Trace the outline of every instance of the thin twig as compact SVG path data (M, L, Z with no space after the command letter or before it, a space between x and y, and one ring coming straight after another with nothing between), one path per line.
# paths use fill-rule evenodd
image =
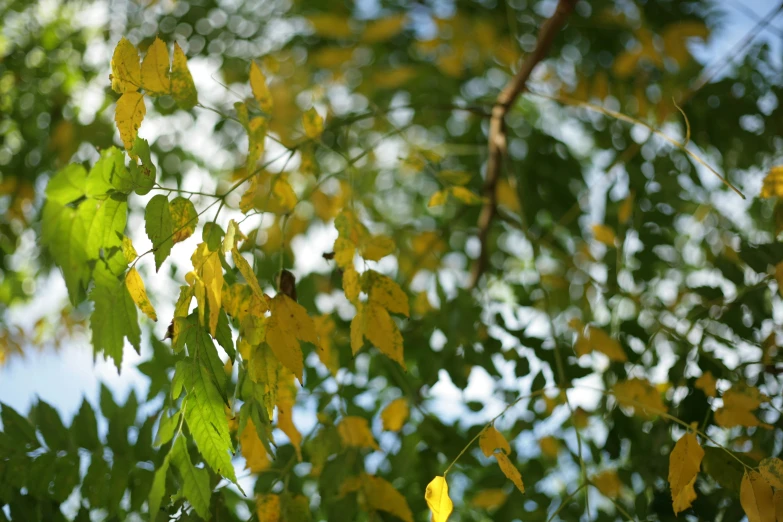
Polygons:
M487 267L489 255L488 241L491 224L497 208L496 188L501 170L502 159L506 152L506 140L505 117L520 95L527 87L527 83L535 67L546 57L555 37L574 8L577 0L559 0L555 13L540 28L535 49L525 60L516 74L497 97L490 120L488 136L488 149L489 155L486 167L486 174L483 190L484 201L478 222L478 235L481 246L480 254L473 266L470 287L474 288Z

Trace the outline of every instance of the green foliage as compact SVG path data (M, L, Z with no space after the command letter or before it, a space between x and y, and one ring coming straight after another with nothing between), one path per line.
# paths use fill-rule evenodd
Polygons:
M118 403L103 386L98 408L85 400L71 420L40 400L26 416L0 404L0 520L240 520L249 509L257 520L424 520L430 509L436 521L673 519L677 516L710 520L765 519L781 504L779 319L783 281L783 169L779 168L780 67L765 43L749 43L737 63L704 69L692 54L694 42L715 37L730 8L711 2L561 2L552 15L553 2L379 2L370 7L315 0L228 4L206 0L189 4L135 3L113 30L75 30L82 3L56 5L51 18L37 16L37 3L11 2L0 8L0 209L0 362L40 345L77 342L86 315L94 351L122 367L126 341L146 358L137 368L148 380L147 396ZM59 314L30 310L26 300L54 266L68 291ZM98 108L79 107L85 88L107 95ZM37 236L41 255L31 255L30 239ZM29 309L6 315L10 303ZM112 56L96 67L93 56Z

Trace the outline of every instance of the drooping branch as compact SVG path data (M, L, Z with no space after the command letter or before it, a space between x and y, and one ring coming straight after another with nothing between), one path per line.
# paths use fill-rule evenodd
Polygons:
M578 0L559 0L555 13L541 26L534 51L526 57L519 70L497 97L491 116L488 137L488 150L489 154L486 167L486 175L482 192L485 200L479 216L478 225L481 251L472 269L471 288L475 287L488 265L489 253L488 239L492 222L497 210L496 188L500 174L503 157L506 153L506 140L505 117L521 93L526 89L528 80L537 64L545 58L557 34L574 8Z

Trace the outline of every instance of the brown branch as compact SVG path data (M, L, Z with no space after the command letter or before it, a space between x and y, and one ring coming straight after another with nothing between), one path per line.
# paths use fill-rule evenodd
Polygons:
M559 0L555 13L541 26L535 48L531 54L526 57L519 70L497 97L491 116L488 137L488 147L489 155L486 167L486 175L482 193L485 200L479 216L478 225L481 251L472 269L471 288L475 287L488 266L489 250L488 239L491 225L497 211L496 187L500 174L502 161L506 151L506 140L505 117L521 93L526 89L528 80L537 64L545 58L557 34L574 8L577 0Z

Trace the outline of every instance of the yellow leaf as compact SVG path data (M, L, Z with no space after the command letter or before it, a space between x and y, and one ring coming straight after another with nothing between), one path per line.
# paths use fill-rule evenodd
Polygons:
M560 445L558 441L555 437L551 436L545 436L539 440L539 444L542 454L550 458L555 458L558 456Z
M481 434L479 440L479 446L485 456L489 457L494 454L495 450L499 449L507 454L511 453L510 445L503 435L492 425L489 425Z
M727 428L739 426L750 427L761 426L769 429L769 425L761 422L753 412L763 403L770 399L755 388L746 386L735 386L724 393L722 397L723 401L723 407L719 408L715 413L715 422L720 426Z
M297 391L294 379L294 375L283 368L280 373L277 402L278 412L278 427L284 432L291 442L295 449L299 461L302 461L301 445L302 441L302 436L296 427L293 422L293 407L295 403Z
M627 223L630 219L632 215L634 200L634 194L632 191L623 201L620 205L618 212L618 221L622 224Z
M143 313L153 321L157 321L156 313L147 295L144 283L135 267L133 267L126 273L125 284L134 302Z
M448 190L442 190L434 193L431 197L428 203L428 208L444 205L447 199L448 194Z
M413 515L404 496L397 491L390 483L382 478L366 474L362 474L362 487L368 507L374 511L385 511L406 522L413 522Z
M517 214L521 213L522 209L518 194L517 188L511 184L509 180L505 178L498 180L496 188L496 198L498 204L505 207L512 212Z
M287 212L293 210L297 203L297 197L293 189L289 183L286 175L281 174L275 179L273 191L281 206L284 212Z
M437 177L443 182L447 184L456 185L464 185L468 183L472 177L472 174L464 171L454 170L442 170L437 173Z
M384 430L397 432L401 430L409 415L409 408L407 400L404 398L397 398L384 408L384 409L381 413L381 417Z
M452 196L464 203L468 205L478 205L484 202L482 198L468 189L464 187L458 186L454 186L449 189Z
M124 235L122 239L121 249L124 257L127 263L131 263L135 260L138 255L132 242L130 238Z
M140 60L138 51L124 36L118 43L114 51L111 63L111 78L112 89L116 92L122 94L137 91L141 84L141 75Z
M717 392L716 385L716 380L710 371L706 371L695 382L695 387L702 390L707 397L716 397Z
M376 43L385 41L391 39L402 31L405 25L407 18L405 14L400 14L368 22L362 35L362 41L365 43Z
M594 224L592 228L593 235L596 240L610 247L615 247L616 237L614 230L610 227L606 225L598 224Z
M749 522L771 522L776 519L775 508L772 489L759 472L752 470L750 472L746 471L743 476L740 492L740 501Z
M187 60L180 46L175 41L171 74L171 94L180 107L187 110L195 106L198 102L196 88L187 64Z
M261 110L267 113L271 113L273 106L273 102L271 94L266 82L266 78L254 60L251 64L249 78L251 87L254 97L258 103Z
M207 243L201 243L197 248L191 258L195 272L203 283L206 300L209 308L209 319L208 324L210 333L214 336L217 330L217 325L221 308L222 298L222 291L224 280L222 267L218 251L213 252L209 250ZM202 302L199 302L200 313L204 313Z
M471 500L472 505L480 509L491 510L499 507L504 504L508 497L507 493L501 489L487 489L478 492Z
M337 427L339 434L344 445L348 447L369 448L380 450L373 436L369 426L367 420L361 417L353 416L347 416L342 418Z
M265 148L265 141L267 133L267 120L262 117L258 116L250 119L247 125L248 139L248 156L247 161L248 169L252 171L255 168L258 161L263 155Z
M283 293L278 293L271 302L271 315L267 324L266 341L280 362L287 368L302 382L303 376L303 356L299 341L303 341L318 345L318 340L313 321L308 315L304 308Z
M256 496L256 513L258 517L258 522L281 522L281 514L280 499L279 495L273 494L260 494Z
M448 494L448 485L444 476L436 476L428 485L425 494L425 499L432 513L432 522L446 522L453 511L453 504Z
M365 259L369 261L377 261L390 254L395 250L396 246L392 238L381 235L379 236L375 236L362 243L360 249L360 255Z
M513 482L513 483L521 493L525 492L524 486L520 472L511 461L505 453L500 452L494 454L500 468L507 478Z
M344 238L339 237L335 240L334 249L335 255L334 259L338 266L342 268L352 267L356 249L355 244Z
M349 23L350 17L327 13L308 16L307 19L312 25L316 35L329 38L342 39L350 37L352 33Z
M696 495L693 486L703 458L705 453L699 444L695 434L687 433L677 441L669 457L669 471L668 476L673 502L673 508L675 515L689 508Z
M377 304L385 308L390 312L404 315L408 317L410 312L409 307L408 297L396 282L390 278L373 270L368 270L361 275L364 282L364 288L369 287L368 294L368 302Z
M357 306L357 313L351 324L351 346L354 354L360 350L363 343L362 339L366 338L383 353L393 360L397 362L405 369L405 365L403 353L403 341L401 333L386 309L374 302L368 302Z
M316 139L323 133L324 127L324 123L323 119L313 107L312 107L303 114L302 121L305 134L309 139Z
M577 325L577 340L574 349L577 355L580 356L590 353L593 351L598 351L606 355L610 360L614 361L623 362L627 361L627 357L619 342L611 337L598 327L588 326L585 330L582 324L574 321Z
M783 196L783 166L780 165L771 167L766 177L764 178L760 195L761 198L770 198Z
M668 411L662 400L659 391L644 379L635 378L629 380L616 383L613 388L613 392L619 404L628 407L633 407L640 415L648 417L653 417Z
M615 470L605 470L594 476L591 480L602 494L608 498L615 499L618 497L622 485Z
M334 321L330 315L321 315L313 319L320 344L318 352L319 359L327 368L333 376L336 376L340 367L339 362L339 353L334 348L332 344L332 337L336 326Z
M777 490L783 490L783 460L774 457L770 457L762 460L759 464L759 470L761 474L767 481L767 482Z
M270 459L262 442L259 437L252 419L248 419L247 423L242 433L239 438L241 452L246 461L245 469L249 469L253 473L258 473L269 468L271 463Z
M142 93L128 91L124 93L117 102L115 110L115 122L122 141L127 150L131 149L136 138L141 124L146 114L146 108Z
M157 96L168 94L171 90L171 81L169 72L170 66L169 54L166 44L157 37L149 48L145 57L141 65L141 85L147 94L153 96Z
M240 339L239 350L248 365L248 374L251 380L262 389L262 402L267 411L267 417L272 418L275 406L278 402L279 390L282 385L281 380L290 376L290 372L285 371L266 343L250 346L244 339ZM255 392L257 398L258 391Z
M360 292L359 274L356 271L353 266L349 266L343 273L343 286L345 295L348 300L353 303L356 303Z

